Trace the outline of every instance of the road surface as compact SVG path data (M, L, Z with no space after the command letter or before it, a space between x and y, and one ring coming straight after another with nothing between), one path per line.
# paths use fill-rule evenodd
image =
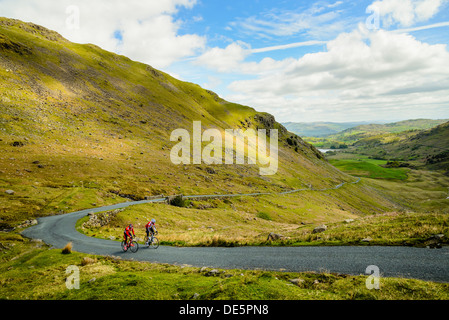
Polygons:
M449 248L433 249L407 247L359 246L303 247L235 247L230 248L214 247L183 247L161 246L157 250L141 247L137 253L122 252L120 242L89 237L78 232L75 228L76 221L92 212L100 212L143 203L162 201L165 199L154 199L150 200L128 202L110 206L94 208L61 215L38 218L38 224L24 230L22 234L27 237L41 239L46 243L58 248L64 247L68 242L72 242L74 251L99 255L119 256L123 259L130 259L179 265L187 264L192 266L231 269L249 269L282 270L295 272L314 271L318 272L323 271L355 275L364 274L368 266L374 265L379 268L382 277L396 277L413 278L441 282L449 282Z

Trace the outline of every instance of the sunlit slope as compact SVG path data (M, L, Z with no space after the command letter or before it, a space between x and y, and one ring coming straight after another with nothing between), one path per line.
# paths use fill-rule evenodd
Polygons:
M201 194L282 191L307 187L324 188L356 180L332 167L314 147L288 131L269 114L258 112L252 108L225 101L214 93L195 84L180 81L150 66L104 50L94 45L71 43L55 32L33 24L0 17L0 142L2 153L0 157L0 184L3 210L11 220L15 210L32 214L46 214L117 201L115 194L137 199L157 194ZM279 129L279 168L275 175L261 176L257 165L238 164L216 165L197 164L174 165L170 159L170 151L177 142L170 141L171 132L180 127L192 132L193 121L201 121L203 130L215 127L222 132L226 129ZM14 189L15 195L4 196L5 189Z

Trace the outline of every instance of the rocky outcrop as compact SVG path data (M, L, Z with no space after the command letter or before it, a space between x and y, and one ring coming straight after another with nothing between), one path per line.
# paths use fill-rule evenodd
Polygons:
M442 248L443 237L444 239L445 235L443 234L437 234L433 235L424 241L424 245L428 248Z
M268 236L267 239L267 241L276 240L280 240L284 238L286 238L282 235L271 232Z
M29 219L31 220L26 220L21 224L17 227L21 228L25 228L28 227L35 225L39 224L37 223L39 222L35 219Z
M323 232L327 230L327 226L325 225L321 225L316 227L315 227L312 232L313 233L319 233Z
M86 228L98 228L106 225L110 223L113 218L120 212L124 210L122 209L116 209L116 210L104 212L97 214L93 214L95 213L91 212L88 214L89 218L89 220L83 223L83 227Z

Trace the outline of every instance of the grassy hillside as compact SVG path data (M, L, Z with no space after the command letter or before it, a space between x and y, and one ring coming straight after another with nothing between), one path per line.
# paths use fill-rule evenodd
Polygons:
M25 219L123 201L123 198L140 199L150 195L274 192L311 187L320 188L332 187L343 182L354 182L354 178L336 169L325 160L320 152L297 136L289 132L270 115L258 112L252 108L225 101L215 94L192 83L182 82L152 67L106 51L94 45L71 43L55 32L33 24L0 17L0 142L2 153L0 157L0 216L4 227L16 225ZM276 175L261 176L257 165L174 165L170 160L170 150L176 143L170 141L170 133L176 128L184 128L192 132L192 121L201 121L203 129L216 128L222 131L229 128L279 129L279 168ZM370 203L379 202L376 210L384 211L391 204L373 190L362 198ZM361 203L352 209L356 212L365 204ZM338 209L337 205L331 205L330 211ZM6 194L5 190L13 190L15 194Z
M427 119L413 119L398 122L383 124L367 124L355 126L334 134L330 134L320 138L313 136L301 136L307 141L317 147L328 148L337 148L344 146L352 145L362 140L379 139L384 143L394 141L398 141L405 138L411 137L423 130L427 130L449 121L446 119L437 120Z
M183 207L172 206L163 204L150 204L133 206L125 209L116 215L111 222L102 226L93 226L86 222L91 218L87 217L79 221L79 231L88 235L106 239L114 239L121 240L123 225L133 222L138 236L142 239L145 233L145 224L149 219L154 218L158 221L161 232L160 240L164 243L173 245L216 246L268 245L267 236L271 231L284 237L280 244L294 244L298 242L302 242L305 236L310 236L314 228L322 224L341 223L348 219L357 219L392 210L392 202L387 202L370 184L363 181L359 185L351 184L338 189L321 192L316 190L304 191L287 195L242 196L223 199L191 200ZM396 205L395 209L400 210L402 206ZM385 203L384 208L379 203Z
M428 130L419 130L384 134L361 139L348 148L337 152L326 153L329 162L341 170L355 176L369 178L372 183L385 190L401 203L415 210L422 212L435 212L448 213L449 193L448 195L449 177L449 121Z
M360 139L351 146L343 151L333 152L328 153L327 157L332 164L348 173L353 174L355 173L345 169L344 166L350 167L354 164L361 166L375 165L376 171L387 171L392 174L395 170L398 174L406 169L435 170L447 175L449 172L449 121L428 130L418 130L383 134Z
M404 133L393 135L384 135L363 139L354 144L358 152L368 155L375 156L388 160L399 161L409 161L418 166L425 166L431 169L441 169L449 171L449 121L431 129L418 131L412 134Z
M382 134L389 133L396 133L414 130L422 130L429 129L438 125L444 123L448 121L447 119L438 120L424 119L415 119L411 120L407 120L393 123L381 124L374 124L362 125L347 129L343 131L328 138L349 143L354 142L361 139Z

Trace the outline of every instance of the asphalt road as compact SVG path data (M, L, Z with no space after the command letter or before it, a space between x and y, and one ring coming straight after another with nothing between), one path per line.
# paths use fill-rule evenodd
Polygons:
M155 250L141 246L137 253L128 252L123 253L119 241L106 240L89 237L78 232L75 228L76 221L91 212L98 212L116 209L135 204L162 201L163 199L151 200L128 202L115 205L84 210L67 214L47 217L38 219L38 224L26 229L22 233L25 237L40 239L46 243L57 248L63 248L68 242L72 242L74 251L100 255L118 256L124 259L130 259L179 265L187 264L192 266L231 269L249 269L282 270L295 272L312 271L322 271L340 273L353 275L366 274L366 268L371 265L375 265L379 268L381 277L397 277L412 278L442 282L449 282L449 248L434 249L403 247L361 246L303 247L235 247L231 248L213 247L181 247L161 246Z

